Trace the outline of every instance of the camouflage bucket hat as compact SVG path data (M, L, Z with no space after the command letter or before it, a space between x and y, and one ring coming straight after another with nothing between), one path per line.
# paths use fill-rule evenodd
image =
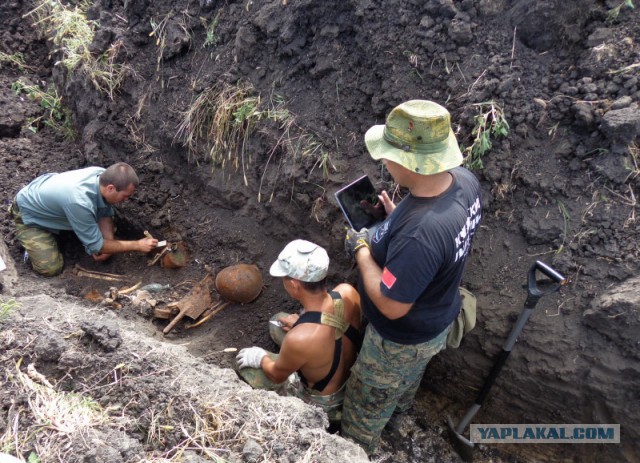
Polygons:
M414 172L424 175L431 175L449 170L462 164L463 158L455 136L451 128L450 115L446 108L434 102L425 100L412 100L401 104L393 109L386 119L386 124L373 126L365 133L365 143L370 154L374 160L385 159L393 161Z
M299 239L291 242L282 250L277 259L270 268L270 274L275 277L287 277L306 282L317 282L323 280L327 275L329 264L329 258L324 248L305 240Z

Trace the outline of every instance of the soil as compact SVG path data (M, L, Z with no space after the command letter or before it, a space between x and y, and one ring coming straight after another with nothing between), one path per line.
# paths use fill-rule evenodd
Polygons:
M384 434L381 449L371 460L385 462L459 461L446 435L445 415L460 419L474 399L526 299L527 271L539 259L570 278L570 284L541 299L475 423L620 423L622 444L489 445L478 448L476 461L640 461L640 359L637 348L640 298L637 199L640 195L639 16L625 1L494 0L336 1L96 0L86 13L98 29L90 49L96 55L119 43L116 60L130 71L112 97L97 90L85 73L59 64L63 52L33 26L30 13L38 4L15 0L0 10L0 53L24 55L25 68L0 59L0 197L2 201L0 255L10 268L0 274L1 300L19 303L2 322L2 451L47 461L209 461L213 451L204 444L181 446L197 428L191 418L207 412L206 403L230 403L220 434L226 446L215 454L228 461L364 461L356 446L324 430L327 420L312 407L246 387L232 370L234 354L224 350L255 345L274 350L266 326L273 312L299 310L267 270L287 241L303 237L326 247L332 259L330 282L355 281L357 274L342 251L344 223L332 193L360 175L369 174L378 189L395 190L389 175L367 155L362 136L371 125L382 123L390 109L408 99L431 99L448 107L461 145L471 147L477 114L494 100L510 125L508 136L495 138L476 173L484 188L485 214L462 283L478 297L478 323L459 349L442 352L429 366L411 414L397 435ZM72 233L61 235L66 267L60 278L40 279L24 261L7 208L20 188L40 174L116 162L130 162L142 180L136 195L117 209L118 236L138 240L146 230L159 239L183 243L190 252L186 267L166 269L140 254L118 255L102 265L92 261ZM263 110L278 103L290 113L289 124L263 118L240 148L230 147L225 162L208 159L206 140L189 152L178 129L187 112L206 89L240 83L250 85ZM154 318L151 305L120 296L116 305L98 302L110 288L159 283L170 288L151 295L159 308L183 298L202 277L237 263L257 264L265 283L259 298L248 304L232 303L196 329L181 324L164 336L166 320ZM45 443L38 434L17 446L12 438L39 421L29 400L46 379L55 390L81 394L109 410L110 424L92 426L90 432L63 432L53 425ZM44 123L48 114L39 103L11 89L15 81L57 89L78 137L71 139ZM74 266L125 276L119 283L77 276ZM263 411L274 408L289 416L285 420ZM45 378L27 374L29 363ZM208 38L207 26L217 24Z

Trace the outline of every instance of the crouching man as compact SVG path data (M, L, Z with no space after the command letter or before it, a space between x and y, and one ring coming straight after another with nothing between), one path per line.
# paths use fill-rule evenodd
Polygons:
M360 298L355 288L348 284L340 284L331 291L327 291L326 277L329 265L329 258L324 248L305 240L294 240L287 245L270 268L270 275L281 278L286 292L302 305L301 315L280 313L272 317L269 327L272 340L281 347L278 356L259 347L242 348L237 357L239 375L254 388L274 390L283 395L294 396L323 408L327 413L331 422L336 424L340 420L345 384L349 376L351 367L355 361L361 340L360 331Z
M105 169L100 167L91 167L60 173L51 173L40 176L19 191L10 209L16 226L16 238L28 254L34 271L44 276L50 277L59 274L63 268L63 257L58 246L58 233L63 230L73 230L88 252L97 261L104 261L114 254L134 251L148 253L156 247L158 241L150 237L132 241L117 240L114 236L113 206L126 201L138 187L139 179L132 167L122 161Z

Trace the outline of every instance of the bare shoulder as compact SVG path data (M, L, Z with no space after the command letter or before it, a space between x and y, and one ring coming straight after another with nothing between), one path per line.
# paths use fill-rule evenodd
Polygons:
M360 296L356 289L351 285L347 283L343 283L336 286L334 290L338 292L346 303L346 305L350 307L359 312L360 310Z
M338 292L342 298L347 314L347 318L351 324L358 328L360 327L360 295L354 287L347 283L341 283L333 289Z
M288 332L284 338L282 348L284 348L286 343L287 347L293 349L297 349L304 350L306 342L307 344L312 336L313 338L315 325L311 324L302 324L293 328Z
M299 359L306 359L313 355L314 349L318 338L316 331L318 325L310 324L306 324L297 326L289 331L284 338L282 345L280 349L280 354L288 358L293 357Z

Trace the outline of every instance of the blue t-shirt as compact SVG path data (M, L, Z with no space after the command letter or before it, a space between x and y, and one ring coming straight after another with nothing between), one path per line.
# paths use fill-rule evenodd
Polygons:
M106 203L100 192L99 183L99 176L106 169L99 167L90 167L61 173L51 173L43 175L37 178L18 192L16 199L24 224L36 226L56 233L62 230L73 230L85 247L87 253L94 254L99 253L104 243L102 234L98 226L98 220L103 217L113 217L113 207Z
M423 198L410 195L404 198L389 217L377 228L371 241L371 252L374 259L383 270L380 287L383 295L398 302L414 304L409 312L399 319L391 320L385 317L367 296L361 280L359 286L364 314L383 338L402 344L415 344L425 342L437 336L456 318L461 306L461 300L458 289L474 235L481 219L482 202L479 183L473 174L465 168L459 167L450 171L453 176L453 182L449 189L437 197Z

